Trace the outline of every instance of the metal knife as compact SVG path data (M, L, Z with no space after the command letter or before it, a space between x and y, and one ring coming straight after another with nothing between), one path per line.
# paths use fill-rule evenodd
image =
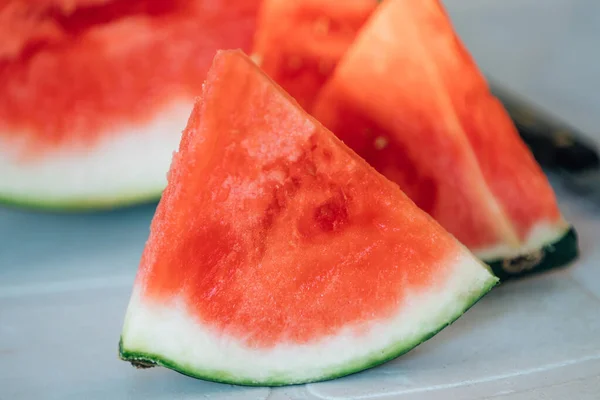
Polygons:
M600 157L597 145L593 143L575 128L543 111L496 83L491 82L490 86L493 93L503 104L516 126L521 136L542 168L553 175L557 175L568 189L583 195L590 196L600 204Z

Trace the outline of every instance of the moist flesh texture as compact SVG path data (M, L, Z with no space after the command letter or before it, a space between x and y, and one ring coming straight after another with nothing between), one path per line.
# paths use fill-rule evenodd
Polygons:
M431 328L415 327L414 340L401 340L389 351L357 361L356 370L380 363L417 345L460 314L495 284L496 278L434 220L416 206L395 184L387 180L301 109L298 104L240 52L226 51L217 54L204 86L203 99L196 104L169 173L169 182L156 212L140 265L128 321L136 320L136 310L184 310L196 325L257 354L258 360L282 346L312 346L326 338L334 337L350 326L359 337L402 312L416 295L435 296L436 292L445 290L455 273L467 273L470 281L452 288L449 297L458 306L432 322ZM179 365L177 361L139 345L126 334L132 330L125 325L121 356L137 362L156 362L194 376L210 378L212 374ZM338 375L343 369L340 365L320 378ZM228 377L219 380L242 383L243 377ZM273 377L268 374L260 382L268 384Z
M114 134L123 126L143 126L151 121L157 112L178 101L186 101L192 106L194 96L201 92L201 85L216 50L220 48L250 48L259 1L199 1L179 0L168 2L156 0L129 1L125 0L92 1L51 1L31 3L9 1L0 7L0 28L19 34L4 35L0 45L0 135L13 149L11 156L26 161L65 146L89 148L106 135Z
M323 336L319 329L334 330L347 323L380 313L383 317L393 309L402 287L429 287L436 274L449 273L442 262L458 246L449 235L381 176L377 175L355 156L350 156L322 127L303 112L241 55L218 57L208 77L203 102L198 103L181 144L189 148L176 156L170 179L154 223L153 234L142 261L141 274L145 296L163 301L177 293L183 295L199 317L241 335L256 345L270 346L284 338L286 321L295 320L294 341L310 340L310 335ZM303 304L301 315L290 313L297 304ZM323 295L318 303L311 301L316 292ZM358 300L356 307L343 307L354 299ZM260 308L269 310L269 316L256 313ZM189 210L210 210L191 215ZM369 302L358 302L363 297L374 298ZM368 273L376 267L377 274Z

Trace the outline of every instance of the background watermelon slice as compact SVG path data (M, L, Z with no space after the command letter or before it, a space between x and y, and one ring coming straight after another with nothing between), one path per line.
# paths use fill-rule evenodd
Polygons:
M140 366L161 365L195 377L222 382L256 385L281 385L334 378L374 366L408 351L453 321L496 284L497 278L427 214L418 209L394 184L379 174L302 109L240 51L219 51L204 86L203 96L192 113L169 174L169 182L155 215L127 312L120 344L120 357Z
M577 255L576 236L561 216L552 190L541 170L520 138L504 108L490 93L487 83L454 31L449 18L438 1L411 2L384 2L364 27L356 40L351 35L344 38L348 51L314 106L315 100L306 97L320 93L320 88L311 88L308 93L301 85L286 84L290 93L312 107L312 113L377 169L399 185L423 209L429 213L480 257L493 265L496 272L504 278L565 264ZM279 12L277 20L260 19L258 26L259 37L277 44L281 41L272 26L282 25L304 37L295 39L309 49L328 41L306 33L315 21L291 16L308 14L326 18L330 10L324 6L319 13L311 1L285 2L288 12ZM271 54L255 47L259 60L293 58L293 49L280 50L277 46L263 45ZM262 66L268 74L286 83L294 77L278 64L270 63ZM317 51L300 53L307 65L318 64L323 56ZM276 14L265 12L266 2L260 15ZM313 70L307 68L301 75L310 74Z
M356 0L341 2L337 0L263 0L260 9L252 56L255 61L280 85L297 100L304 109L310 110L317 93L330 76L336 64L345 52L361 27L378 4L378 0Z
M499 273L512 273L548 261L540 267L562 264L577 254L573 233L560 214L553 191L540 168L520 138L506 111L492 94L476 65L454 32L449 18L438 0L415 2L400 0L383 2L367 23L339 64L333 76L316 101L314 115L379 170L398 183L411 198L479 256L488 261L515 258L520 264L515 266L507 262ZM560 253L545 260L545 246L559 246Z
M167 2L159 0L51 0L31 2L8 0L0 5L0 145L0 201L54 208L99 208L158 198L166 183L165 175L196 95L201 92L201 85L216 50L220 48L250 48L259 0L206 1L179 0Z

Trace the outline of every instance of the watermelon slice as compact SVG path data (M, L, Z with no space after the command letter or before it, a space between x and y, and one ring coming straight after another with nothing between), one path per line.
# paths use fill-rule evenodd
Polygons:
M349 47L361 27L378 4L378 0L354 0L341 2L337 0L264 0L261 6L258 19L252 57L270 77L274 79L280 86L295 98L304 109L310 110L317 93L332 73L336 64Z
M383 2L371 16L337 66L331 78L319 93L312 111L313 115L381 173L398 184L407 195L482 259L492 264L496 273L505 278L565 264L577 256L577 242L574 231L561 215L553 191L541 169L521 139L502 104L491 94L487 83L454 31L449 18L438 0L396 0Z
M217 48L250 48L260 0L203 1L187 0L54 0L34 1L6 0L0 6L0 165L0 201L25 205L62 209L111 207L158 198L164 187L172 153L177 147L191 108Z
M401 192L397 185L384 178L316 121L239 50L218 52L203 89L202 99L195 106L170 169L168 185L157 208L125 318L120 344L120 358L142 367L161 365L194 377L233 384L278 385L324 380L345 375L385 362L413 348L456 319L497 283L498 279L459 242Z

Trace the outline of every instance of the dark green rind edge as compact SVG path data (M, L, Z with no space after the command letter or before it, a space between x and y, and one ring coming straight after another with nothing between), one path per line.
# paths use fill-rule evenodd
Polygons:
M578 235L572 226L561 238L554 242L545 245L538 251L525 256L512 259L494 260L490 261L484 260L491 268L495 275L503 281L521 278L535 274L562 267L566 267L573 261L579 257L579 252Z
M304 380L296 380L292 377L286 376L273 376L263 381L258 381L242 379L233 375L226 371L214 371L208 370L198 371L190 369L172 360L164 358L160 355L141 352L129 351L124 349L122 336L119 342L119 359L130 362L135 366L141 368L147 368L157 366L161 366L190 377L213 382L245 386L267 386L271 387L320 382L339 378L356 373L381 365L406 353L428 340L454 322L465 313L500 282L497 278L491 277L482 290L465 301L465 307L452 317L437 330L424 334L419 338L407 344L396 344L380 351L370 357L356 361L324 373L321 377Z
M163 188L160 189L147 191L141 194L121 195L115 195L114 197L81 199L83 198L63 199L55 199L47 201L43 199L18 197L9 197L0 193L0 205L5 207L23 211L51 212L69 214L87 212L97 212L114 210L141 205L156 203L159 201L162 194Z

